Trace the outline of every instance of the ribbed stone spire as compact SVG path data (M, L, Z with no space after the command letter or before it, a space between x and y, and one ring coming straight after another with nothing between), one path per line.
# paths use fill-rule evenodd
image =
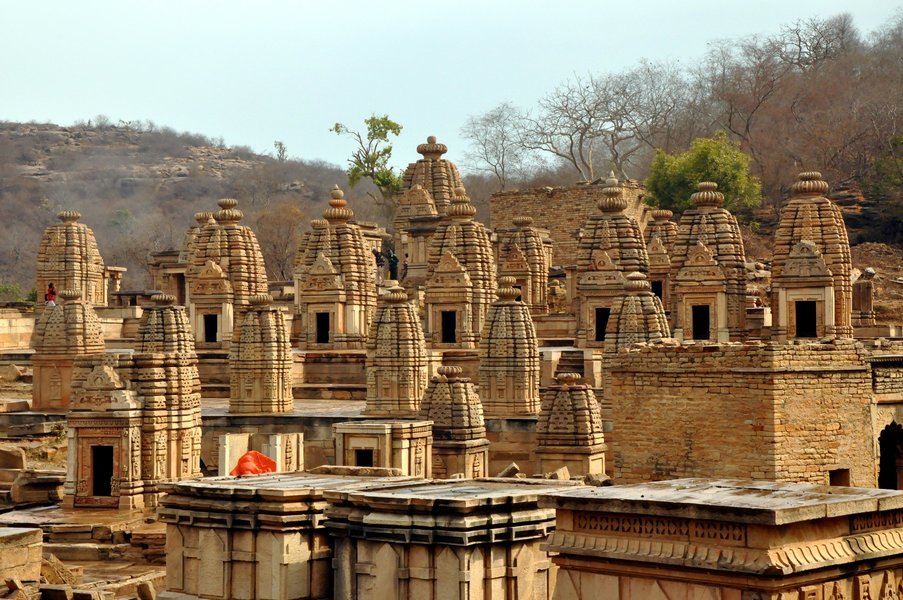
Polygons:
M283 413L293 411L292 382L292 358L289 331L282 311L272 303L272 298L268 293L251 296L249 308L244 315L239 336L231 344L229 358L230 382L230 396L229 413Z
M440 213L444 213L453 196L454 190L462 185L462 180L457 168L454 163L441 157L449 150L445 144L438 143L435 136L429 136L425 144L417 145L417 152L422 155L422 159L408 165L403 176L403 189L408 190L419 184L428 193Z
M474 385L469 378L461 376L462 372L461 367L444 365L438 368L436 376L432 377L423 398L420 413L421 419L433 420L433 432L434 440L450 440L461 441L485 438L485 429L482 405Z
M609 352L615 352L631 344L654 341L670 337L670 332L664 309L660 300L653 292L645 274L634 272L627 275L623 294L617 298L613 306L608 323L605 341L605 349Z
M383 416L400 418L417 416L424 391L427 385L428 374L427 369L428 359L423 331L417 309L413 303L409 301L404 289L396 285L380 296L367 343L367 402L364 414L371 416Z
M540 374L540 356L534 324L528 306L517 298L519 291L513 287L514 279L510 277L501 277L499 281L498 300L490 307L480 342L480 366L479 371L480 391L486 415L495 418L502 418L538 414L540 406L539 388Z
M833 278L834 310L834 325L825 333L845 337L852 337L852 292L850 247L842 212L839 207L826 197L829 187L817 171L800 173L798 179L791 187L793 194L782 210L779 224L775 231L772 267L772 281L780 279L794 247L804 239L813 243L823 259ZM772 307L779 305L778 289L772 289ZM776 324L778 330L787 324Z
M53 283L56 290L67 289L77 291L85 301L95 306L104 306L108 304L105 276L105 264L99 252L93 231L84 224L77 221L82 217L78 211L65 210L58 213L59 223L49 226L44 232L38 249L36 286L37 294L37 304L42 305L44 301L44 296L49 284Z

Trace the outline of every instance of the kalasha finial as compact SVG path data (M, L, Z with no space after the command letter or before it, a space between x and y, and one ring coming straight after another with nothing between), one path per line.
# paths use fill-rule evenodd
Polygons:
M651 290L651 285L646 275L640 272L631 272L626 277L626 281L624 285L626 291L631 292L639 292Z
M515 286L516 280L514 277L508 276L503 276L499 278L499 284L497 294L500 301L515 301L520 292Z
M469 199L463 186L457 186L454 191L454 195L451 201L451 205L447 209L447 215L450 217L455 217L468 219L473 217L476 213L476 208L471 204Z
M150 300L158 306L169 306L174 304L176 299L174 295L159 293L151 296Z
M56 214L59 220L65 223L78 221L82 216L80 212L73 210L64 210Z
M324 218L331 223L344 223L353 219L353 211L347 207L347 202L344 198L344 193L337 184L330 192L329 208L324 212Z
M722 206L724 202L724 195L717 191L718 185L714 182L707 181L698 183L697 188L698 191L691 195L691 201L696 207L707 206Z
M262 294L254 294L249 297L248 301L250 306L257 307L265 307L270 305L273 301L273 297L267 293Z
M605 186L602 190L604 197L597 200L597 205L600 210L607 213L613 213L620 212L627 208L627 199L623 196L621 187L617 178L612 171L605 182Z
M438 143L436 136L429 136L426 143L417 146L417 152L422 155L425 159L432 160L439 160L442 155L448 150L446 145Z
M71 289L64 289L59 292L59 296L64 302L68 302L75 301L81 298L81 293L79 290Z
M583 378L580 374L571 372L563 372L556 375L555 378L558 384L565 388L575 385Z
M798 175L798 179L791 187L792 192L797 195L804 195L808 196L823 195L827 194L829 188L828 183L822 180L822 173L815 171L802 172Z
M463 368L459 366L447 365L442 365L437 369L437 373L441 376L447 378L455 378L460 376L463 372Z

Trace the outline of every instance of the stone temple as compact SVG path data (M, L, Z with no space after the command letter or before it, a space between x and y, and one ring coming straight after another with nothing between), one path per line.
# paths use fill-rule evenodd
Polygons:
M218 200L219 211L198 213L179 247L153 254L149 264L154 289L130 295L117 289L122 270L104 265L92 232L74 211L64 211L42 238L35 278L40 289L56 284L56 302L17 309L7 328L28 330L30 342L1 350L32 368L31 404L0 403L0 500L0 572L50 598L55 584L40 581L42 546L89 579L100 568L142 573L134 595L172 599L435 598L563 600L583 598L856 599L899 598L903 591L903 412L903 342L877 320L872 298L876 270L854 271L842 213L829 196L830 185L816 171L801 172L775 226L771 272L750 272L741 230L716 182L701 181L682 215L645 206L640 182L608 179L569 187L501 192L491 198L491 223L481 223L447 147L431 135L407 170L390 230L354 218L361 199L336 187L321 218L312 219L299 247L292 282L269 282L258 240L233 199ZM27 435L56 439L66 448L65 471L44 470ZM98 597L116 585L112 576L103 581L70 582L54 598ZM396 280L379 271L373 255L391 243L402 262Z

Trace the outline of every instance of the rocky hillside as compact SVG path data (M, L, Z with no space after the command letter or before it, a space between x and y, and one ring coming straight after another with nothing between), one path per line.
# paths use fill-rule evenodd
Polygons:
M37 245L44 227L53 222L60 209L76 209L83 214L82 220L94 229L106 263L130 268L125 285L134 288L146 286L145 260L149 252L178 246L196 211L214 209L217 197L237 197L249 223L258 232L272 279L280 279L289 273L295 247L283 241L297 237L310 220L325 208L329 188L336 184L347 186L347 179L340 167L317 162L282 160L253 153L248 148L227 147L202 135L180 133L150 125L79 125L66 127L50 124L0 123L0 218L7 226L0 240L0 300L8 300L32 290ZM365 201L354 204L360 219L374 218ZM363 189L351 197L365 197Z

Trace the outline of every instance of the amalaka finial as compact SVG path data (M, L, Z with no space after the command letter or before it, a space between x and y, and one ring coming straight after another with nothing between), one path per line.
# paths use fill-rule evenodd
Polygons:
M708 181L698 183L697 188L698 191L691 195L691 201L696 207L707 206L722 206L724 202L724 195L717 191L718 186L717 183Z
M472 218L476 213L476 208L472 205L464 187L460 186L455 188L451 204L447 209L447 214L449 217Z
M213 215L217 222L224 223L232 223L240 221L243 217L243 212L236 208L238 204L238 200L231 198L223 198L218 201L218 206L220 206L220 210Z
M264 294L254 294L249 297L248 301L251 307L266 307L273 303L273 298L270 294L266 293Z
M555 378L558 384L565 388L572 386L577 384L582 377L580 374L572 372L563 372L556 375Z
M163 307L164 306L169 306L174 304L176 299L174 295L159 293L151 296L151 300L155 305Z
M459 366L447 365L443 365L437 368L437 372L441 377L450 378L456 378L460 376L463 372L463 368Z
M404 303L408 301L408 297L403 287L399 286L396 281L396 285L389 287L388 292L383 297L388 303L399 304Z
M520 228L524 228L528 227L532 225L534 221L533 217L527 216L517 216L512 220L513 226Z
M640 272L631 272L626 277L626 281L624 285L625 291L630 292L639 292L651 290L651 285L646 275Z
M329 207L324 213L323 217L330 223L344 223L351 220L354 214L350 208L347 208L347 202L344 198L344 192L336 184L330 193Z
M500 301L515 301L520 292L515 286L516 280L514 277L508 276L503 276L499 278L499 284L497 294Z
M432 160L439 160L442 155L448 150L446 145L438 143L436 136L431 135L427 138L427 142L424 144L417 145L417 152L422 155L425 159Z
M791 187L792 192L797 195L823 195L827 193L829 188L828 183L823 180L821 172L815 171L807 171L799 174L798 179Z
M65 223L78 221L82 216L80 212L73 210L64 210L56 214L59 220Z
M627 208L627 200L622 193L622 187L612 171L606 180L605 185L602 190L603 196L597 200L597 205L600 210L607 213L615 213L620 212Z
M59 292L59 297L65 302L75 301L81 299L81 293L79 290L71 289L64 289Z

